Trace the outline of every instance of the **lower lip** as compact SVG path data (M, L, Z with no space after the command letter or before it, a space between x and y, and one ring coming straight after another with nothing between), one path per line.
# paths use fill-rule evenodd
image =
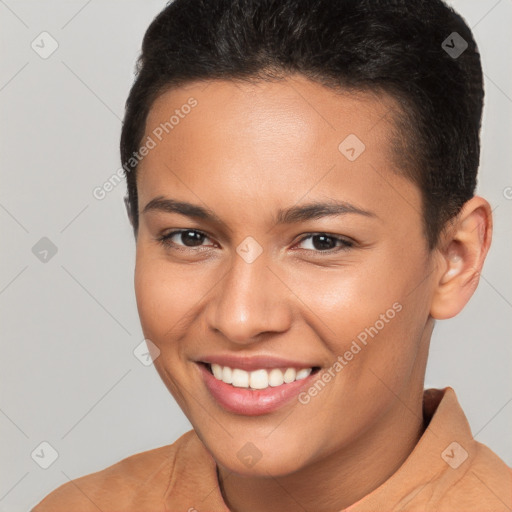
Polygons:
M251 416L266 414L276 410L293 400L300 393L301 389L310 385L312 380L316 377L318 371L305 378L291 383L273 387L269 387L263 390L254 390L250 388L242 388L233 386L215 378L210 372L204 364L198 363L199 368L203 379L210 393L219 404L225 409L233 413Z

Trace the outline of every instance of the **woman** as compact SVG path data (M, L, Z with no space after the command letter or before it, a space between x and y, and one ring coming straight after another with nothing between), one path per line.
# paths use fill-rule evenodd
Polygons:
M481 64L473 37L463 19L439 0L379 1L279 0L175 0L152 23L145 36L136 79L127 102L121 142L121 156L128 184L127 206L136 241L135 291L142 327L158 373L194 427L173 444L129 457L110 467L61 486L42 501L33 511L268 511L509 510L512 506L512 470L488 448L474 440L453 388L423 390L429 344L435 320L456 316L474 293L491 240L492 220L489 202L474 195L479 158L479 134L483 101Z

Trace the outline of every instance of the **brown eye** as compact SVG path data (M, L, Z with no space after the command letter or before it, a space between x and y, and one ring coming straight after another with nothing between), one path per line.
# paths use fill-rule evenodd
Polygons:
M300 240L299 245L308 240L309 247L302 247L308 250L312 250L316 252L325 252L342 250L346 250L354 245L352 241L338 236L325 233L313 233L304 237Z
M201 247L205 239L208 239L207 235L199 231L190 229L185 229L183 230L179 230L173 231L165 235L161 236L158 240L163 244L167 246L175 246L188 248Z

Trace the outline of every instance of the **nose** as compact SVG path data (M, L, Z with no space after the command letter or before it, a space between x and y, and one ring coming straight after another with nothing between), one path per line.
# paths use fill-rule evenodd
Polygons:
M278 278L275 273L264 253L251 263L247 262L235 253L230 263L230 268L215 288L215 292L208 304L205 312L209 328L222 334L231 342L242 345L253 343L260 340L263 333L282 333L289 329L292 316L289 301L289 291Z

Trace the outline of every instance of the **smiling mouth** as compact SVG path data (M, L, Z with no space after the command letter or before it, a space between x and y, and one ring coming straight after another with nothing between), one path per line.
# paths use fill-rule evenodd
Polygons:
M292 367L284 368L259 369L251 371L221 365L213 363L200 362L216 379L237 388L243 388L257 390L263 390L272 387L276 387L292 383L306 378L310 375L316 373L321 369L318 366L306 368L296 368Z

